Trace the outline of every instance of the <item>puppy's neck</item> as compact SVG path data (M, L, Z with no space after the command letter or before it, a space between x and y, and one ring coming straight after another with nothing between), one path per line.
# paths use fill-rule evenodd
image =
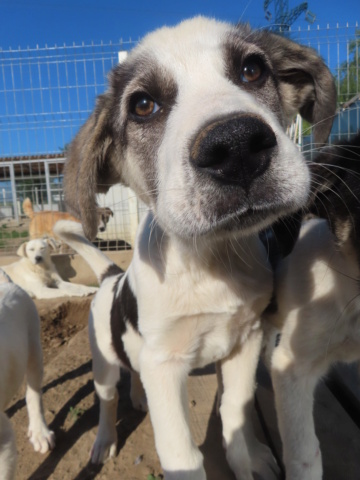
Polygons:
M270 270L266 253L264 248L257 236L225 236L218 238L208 236L185 239L166 233L154 219L153 214L149 213L140 226L137 238L137 247L135 251L139 256L141 261L152 265L156 270L161 271L163 275L170 272L170 274L195 271L212 272L225 270L229 273L234 269L252 275L255 268L259 270Z

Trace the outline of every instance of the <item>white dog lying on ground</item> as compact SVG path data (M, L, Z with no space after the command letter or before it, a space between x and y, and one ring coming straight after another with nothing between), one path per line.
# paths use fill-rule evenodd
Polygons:
M62 280L55 267L50 256L50 250L52 243L52 239L36 239L22 244L16 253L22 258L18 261L0 268L10 276L13 282L21 286L31 297L40 299L51 298L66 296L84 296L92 294L96 292L97 288L72 283Z
M33 445L35 450L44 453L53 448L55 444L54 433L48 429L43 414L41 395L42 371L42 353L40 341L40 324L37 311L33 302L23 289L13 283L7 275L0 271L0 476L2 480L15 479L16 457L15 437L10 422L4 412L6 406L19 388L26 373L27 381L26 400L29 418L29 428L28 433L30 441Z

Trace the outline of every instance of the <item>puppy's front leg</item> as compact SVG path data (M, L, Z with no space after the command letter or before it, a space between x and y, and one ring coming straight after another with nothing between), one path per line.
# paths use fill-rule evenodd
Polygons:
M190 366L180 355L176 359L144 344L140 358L140 374L146 392L150 414L155 436L156 447L165 475L165 480L206 480L206 475L203 465L202 455L192 439L189 427L189 418L187 392L186 384Z
M228 462L236 476L237 480L253 480L252 472L256 473L262 478L269 480L278 478L279 471L271 452L269 448L258 441L253 430L252 419L253 400L255 385L255 375L261 346L262 334L260 330L252 331L245 343L241 345L227 358L221 362L221 368L223 387L223 394L221 400L220 411L223 427L223 440Z

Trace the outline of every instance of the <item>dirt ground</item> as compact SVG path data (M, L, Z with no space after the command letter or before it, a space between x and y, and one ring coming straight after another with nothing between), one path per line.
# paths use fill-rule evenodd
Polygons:
M56 448L45 456L34 452L27 438L28 421L24 399L25 387L23 387L10 406L7 411L16 432L18 455L17 480L33 480L46 479L59 480L112 479L131 480L148 480L150 474L160 478L162 472L155 449L152 428L148 414L137 412L131 408L129 396L129 378L127 374L123 374L119 387L120 400L118 410L117 430L118 434L118 454L115 459L108 460L104 465L96 466L89 464L89 453L96 435L98 419L98 405L93 386L90 354L87 331L87 320L91 297L74 299L68 298L36 301L41 320L44 358L44 406L46 419L56 436ZM235 480L227 466L221 444L220 422L215 413L216 384L214 371L211 369L189 377L189 401L193 434L205 457L205 465L209 480Z

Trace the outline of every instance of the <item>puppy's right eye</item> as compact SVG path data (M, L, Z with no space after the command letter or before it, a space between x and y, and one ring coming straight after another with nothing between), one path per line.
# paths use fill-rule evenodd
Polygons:
M158 111L160 107L154 100L151 96L144 92L138 92L131 97L130 102L130 113L138 118L144 118L144 119L149 117Z

